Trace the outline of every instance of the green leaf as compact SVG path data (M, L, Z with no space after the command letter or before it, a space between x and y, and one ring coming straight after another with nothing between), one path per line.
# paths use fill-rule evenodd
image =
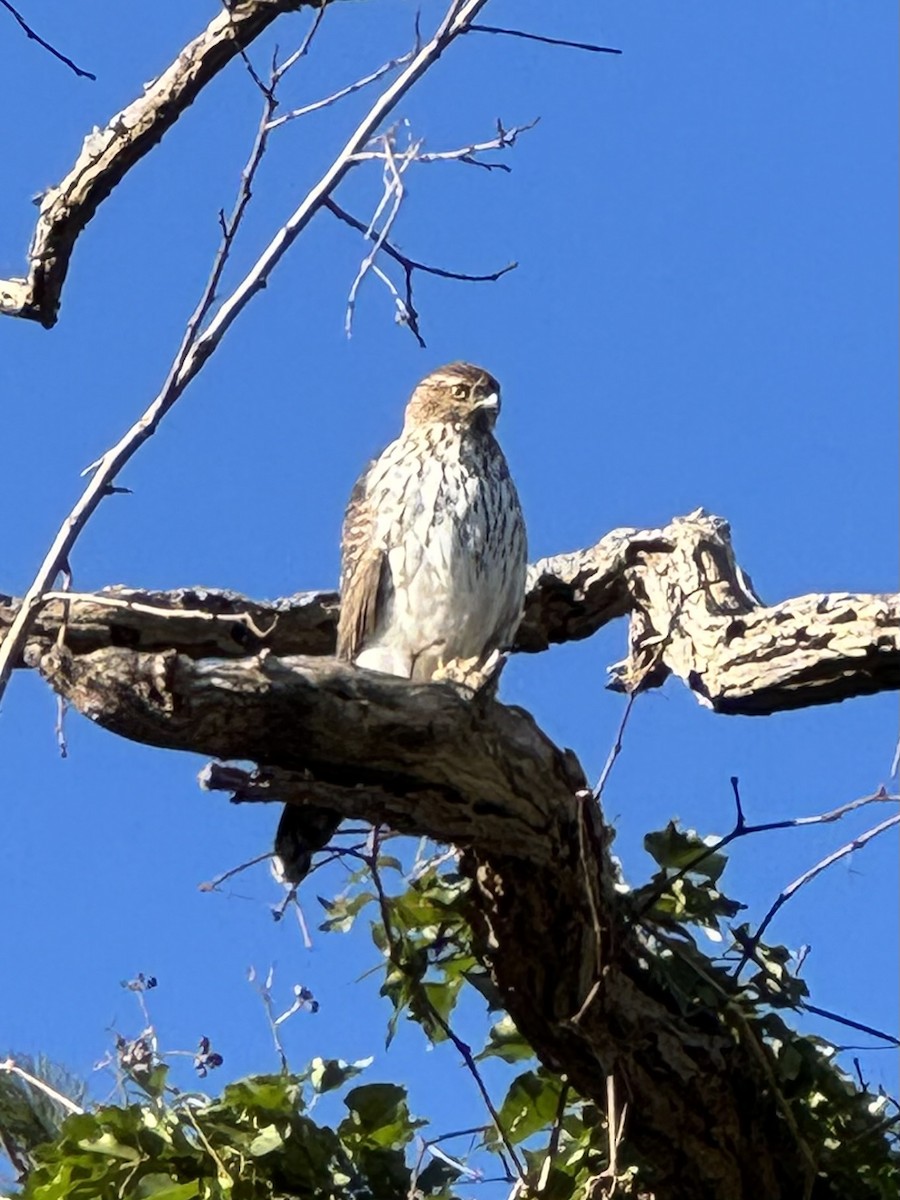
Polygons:
M176 1183L171 1176L156 1173L142 1176L128 1195L135 1200L193 1200L201 1195L201 1183L195 1180L185 1183Z
M489 1010L494 1011L502 1010L504 1006L504 1001L501 994L489 972L483 969L476 969L465 973L466 980L484 999L487 1003Z
M505 1015L491 1027L485 1048L476 1056L477 1061L492 1057L498 1057L509 1063L535 1058L534 1051L517 1029L511 1017Z
M411 1140L415 1130L427 1122L411 1119L407 1105L405 1088L388 1082L365 1085L352 1089L343 1100L351 1116L341 1123L339 1131L343 1138L361 1140L383 1147L403 1146Z
M352 927L358 915L368 904L376 899L375 892L361 892L349 897L344 894L330 901L320 896L317 898L328 914L327 919L317 928L325 932L348 932Z
M317 1057L312 1060L308 1073L309 1080L315 1092L322 1094L335 1089L341 1086L350 1079L358 1075L374 1061L372 1057L365 1058L351 1064L339 1059L324 1059Z
M649 884L635 892L635 901L638 908L642 908L648 895L653 897L652 914L658 918L665 916L681 922L695 923L709 929L719 930L719 920L732 918L746 906L731 900L721 894L708 879L692 880L689 875L668 881L665 871L655 875Z
M404 869L402 864L399 859L393 856L383 854L378 856L377 864L379 870L393 870L400 874L404 874Z
M550 1124L556 1116L562 1084L558 1078L540 1068L535 1071L524 1072L515 1079L509 1089L499 1112L500 1122L512 1142L517 1143L530 1137ZM495 1130L486 1139L492 1146L496 1146L500 1139Z
M435 1021L431 1012L435 1012L447 1022L456 1004L464 980L460 978L424 984L422 991L427 1003L420 1007L415 997L411 1006L411 1014L424 1025L433 1043L445 1040L447 1035L439 1022Z
M644 847L659 865L668 871L677 872L688 868L690 874L699 875L713 882L717 881L727 862L726 855L712 850L696 831L679 829L672 820L664 830L651 832L644 836ZM714 844L720 840L711 838Z
M104 1155L133 1163L141 1161L141 1153L132 1147L123 1144L108 1130L95 1137L80 1139L76 1142L79 1148L97 1154Z
M246 1078L225 1086L220 1104L212 1106L213 1110L228 1108L261 1112L267 1115L291 1115L303 1107L300 1083L295 1077L284 1075L261 1075Z
M260 1157L280 1149L284 1144L284 1135L275 1124L270 1124L263 1127L249 1145L248 1152L255 1157Z
M356 1165L364 1177L368 1186L362 1194L368 1200L383 1197L387 1200L406 1200L410 1190L410 1171L406 1164L404 1152L397 1148L364 1144L359 1146L356 1152Z
M416 1180L416 1191L427 1195L437 1191L452 1183L463 1174L461 1170L445 1160L433 1158L419 1174Z

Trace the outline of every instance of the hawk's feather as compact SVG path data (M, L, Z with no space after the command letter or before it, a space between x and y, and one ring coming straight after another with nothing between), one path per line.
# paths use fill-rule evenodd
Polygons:
M341 607L337 637L337 657L353 662L369 638L376 637L379 617L390 603L393 587L387 555L374 539L375 512L366 486L374 463L358 479L351 494L345 516L342 537Z
M402 433L365 472L352 492L343 528L339 656L366 667L427 681L454 662L482 662L511 641L520 617L524 595L526 539L519 501L502 452L491 431L499 405L499 387L488 373L466 364L454 364L431 375L413 392Z
M342 533L341 607L337 645L337 656L361 666L417 680L429 680L465 663L462 678L468 682L486 664L488 675L498 655L513 639L523 608L526 565L526 535L519 500L504 457L492 431L499 407L499 384L483 369L457 362L430 374L415 390L408 404L403 432L360 477L350 497ZM284 880L297 884L310 869L313 852L323 847L339 824L339 816L313 805L291 806L284 813L276 847Z

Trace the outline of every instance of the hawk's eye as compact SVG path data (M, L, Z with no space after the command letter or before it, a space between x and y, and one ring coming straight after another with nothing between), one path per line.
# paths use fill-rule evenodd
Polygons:
M465 384L458 384L453 386L451 393L454 398L460 400L465 399L468 394L468 390Z

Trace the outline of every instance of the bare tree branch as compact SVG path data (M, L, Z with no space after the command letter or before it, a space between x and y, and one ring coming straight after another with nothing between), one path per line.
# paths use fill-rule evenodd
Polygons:
M227 331L252 298L265 287L271 272L354 164L354 156L365 146L398 102L448 48L489 0L453 0L439 27L404 70L378 98L318 183L310 190L228 298L224 300L201 334L194 334L213 294L205 294L161 392L138 420L98 462L95 473L58 532L22 602L20 610L0 649L0 699L43 594L49 590L87 521L110 490L118 473L151 435L217 347Z
M80 77L96 81L96 75L79 67L74 61L61 52L50 43L37 34L29 25L9 0L0 0L0 4L11 14L30 40L36 41L39 45L64 64L75 74Z
M525 613L517 635L517 649L534 652L552 643L586 638L613 618L630 613L629 656L611 670L613 689L630 692L638 679L643 687L660 686L671 673L683 681L703 705L718 712L762 715L900 687L900 595L813 594L766 607L755 593L749 578L736 562L727 522L699 510L658 530L614 530L590 549L543 560L530 568Z
M383 279L392 291L400 313L421 346L426 346L418 322L418 314L413 299L413 275L417 271L443 278L469 282L494 282L519 265L515 261L492 273L479 275L452 271L430 265L408 257L396 248L387 238L382 237L379 246L380 250L403 267L405 278L405 297L398 301L396 290L384 274L379 271L379 277ZM372 229L351 215L333 200L329 199L324 206L342 221L373 241L377 236Z
M183 48L170 66L130 105L112 117L103 129L94 130L85 140L76 162L62 181L43 195L28 255L28 276L0 280L0 314L35 320L50 329L56 322L61 293L76 240L101 204L135 164L148 153L194 101L199 93L229 62L283 13L316 4L318 0L237 0L211 21L204 32Z
M0 1072L16 1075L29 1085L42 1092L70 1113L81 1114L84 1110L67 1096L52 1087L43 1080L19 1066L11 1057L7 1057L4 1061L0 1062Z
M771 922L786 902L792 898L801 888L810 882L830 866L865 846L877 836L900 824L900 813L897 813L854 838L843 846L826 856L784 888L769 909L752 938L748 940L739 963L735 970L735 976L739 975L747 963L755 959L756 952L763 935ZM882 799L892 799L885 795Z
M400 251L387 240L382 240L381 251L402 265L408 273L419 271L442 278L470 282L494 282L507 273L517 268L518 264L514 262L488 274L473 274L445 269L411 258ZM333 200L329 200L324 206L342 221L371 239L375 236L364 223L351 215Z
M622 54L621 50L596 44L555 38L523 31L491 26L480 24L471 24L468 32L481 32L507 36L539 42L545 44L577 49L597 53L604 53L618 55Z
M358 91L407 63L420 49L420 40L417 34L416 42L413 49L400 57L388 61L367 75L321 99L274 118L270 121L269 128L273 130L289 122L325 108Z
M481 143L473 143L465 147L447 151L418 153L421 142L415 142L415 152L413 156L417 162L426 163L445 161L458 161L490 170L512 171L507 164L481 162L476 156L492 150L500 150L513 147L516 143L520 134L532 130L537 124L540 118L536 118L528 124L505 129L501 121L497 121L497 136ZM378 159L386 160L388 150L384 144L381 150L363 150L354 157L357 162ZM390 153L397 153L391 145ZM410 148L414 144L410 140Z
M762 833L836 822L849 813L872 803L900 803L900 795L888 793L883 786L878 792L853 800L823 814L752 824L746 822L741 801L737 777L732 777L731 782L737 810L736 822L729 833L714 841L696 855L685 867L670 875L658 885L641 896L638 918L652 909L656 902L680 880L696 870L707 860L740 838ZM746 959L741 964L742 968Z
M359 288L368 271L374 268L376 259L385 242L400 209L405 193L402 176L415 159L420 146L418 142L412 143L398 155L394 155L392 134L388 133L378 139L384 147L383 153L378 156L384 159L384 191L364 235L373 241L373 246L362 261L349 292L345 320L345 332L350 338L352 330L352 320ZM404 322L409 324L409 314L387 277L379 271L379 275L388 285L399 305L399 315ZM386 207L388 211L379 229L379 222ZM424 348L424 342L414 328L419 344Z

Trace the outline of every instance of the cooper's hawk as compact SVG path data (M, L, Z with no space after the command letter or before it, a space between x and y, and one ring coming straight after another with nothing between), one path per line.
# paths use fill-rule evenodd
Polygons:
M463 679L479 676L512 640L521 616L526 572L526 533L518 496L493 430L500 408L499 384L487 371L466 363L453 363L430 374L416 387L407 406L403 431L357 481L347 508L342 537L341 607L336 655L367 668L420 681L446 676ZM286 808L275 844L288 879L294 881L307 872L312 851L324 845L340 822L324 810L293 806Z

